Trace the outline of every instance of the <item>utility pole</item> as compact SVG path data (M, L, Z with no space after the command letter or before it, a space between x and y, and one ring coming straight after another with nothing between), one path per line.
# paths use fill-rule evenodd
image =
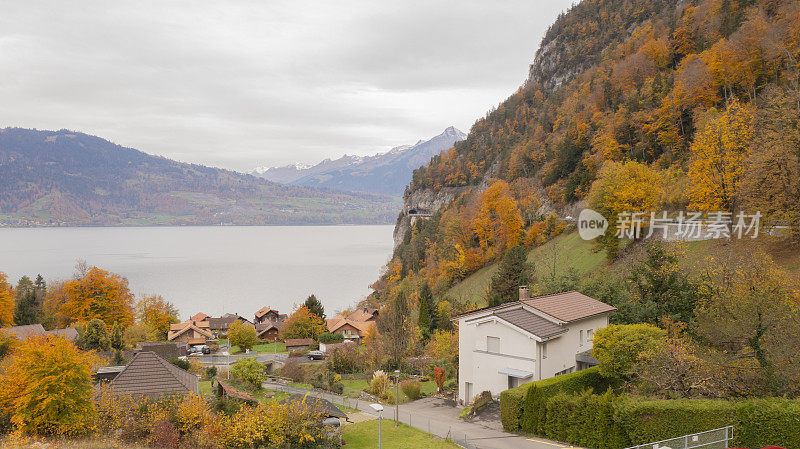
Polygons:
M399 427L399 386L400 370L395 370L395 402L396 406L395 417L395 427Z

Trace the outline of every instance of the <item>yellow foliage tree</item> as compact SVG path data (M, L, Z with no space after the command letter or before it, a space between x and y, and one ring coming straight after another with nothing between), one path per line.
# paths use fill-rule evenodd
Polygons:
M7 282L7 275L0 271L0 326L13 326L14 301L13 286Z
M325 325L320 317L310 312L307 307L301 306L294 311L289 317L280 331L281 338L285 339L308 338L316 339L320 334L326 331Z
M91 372L98 361L93 354L80 351L71 341L59 336L43 335L30 338L19 343L9 358L7 367L0 378L0 408L18 429L28 434L71 435L84 433L89 430L95 411L92 401Z
M128 282L126 278L95 267L92 267L82 278L65 283L64 288L67 298L66 302L61 306L61 311L74 322L87 322L95 318L102 319L109 327L116 322L125 327L133 323L133 296L128 287Z
M504 181L500 180L495 182L485 191L480 195L478 209L475 217L472 221L472 228L482 248L490 257L499 254L504 254L506 249L519 244L522 234L523 221L517 203L512 197L509 185Z
M749 108L741 104L734 98L729 103L724 113L718 115L715 110L711 110L706 123L697 134L690 148L691 156L689 170L689 176L693 184L690 191L691 206L703 211L725 211L733 213L738 209L739 201L737 196L745 162L750 154L750 147L753 136L753 115Z
M168 301L159 295L145 297L138 301L136 308L136 314L139 321L153 336L157 340L166 340L171 324L178 323L178 310Z

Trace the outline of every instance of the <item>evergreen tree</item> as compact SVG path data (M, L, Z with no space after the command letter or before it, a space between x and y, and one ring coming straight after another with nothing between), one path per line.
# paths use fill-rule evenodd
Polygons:
M323 320L326 318L324 308L322 304L316 297L313 293L306 300L304 304L308 309L309 311Z
M28 276L23 276L19 281L15 293L15 299L14 322L17 325L26 325L38 323L40 318L41 304L38 300L36 287Z
M119 351L123 350L125 346L122 328L119 326L118 322L115 322L112 328L110 336L110 347L115 350Z
M518 290L521 285L527 285L532 279L531 272L531 268L527 262L527 253L524 247L518 245L508 249L501 263L498 272L492 277L488 298L489 306L494 306L513 301L518 298Z
M94 350L92 349L107 351L110 346L110 339L106 328L106 324L100 319L93 319L87 323L80 341L81 348L85 350Z
M428 284L426 282L422 287L420 292L418 325L423 335L426 339L432 334L435 329L435 311L433 307L434 300L433 299L431 290Z

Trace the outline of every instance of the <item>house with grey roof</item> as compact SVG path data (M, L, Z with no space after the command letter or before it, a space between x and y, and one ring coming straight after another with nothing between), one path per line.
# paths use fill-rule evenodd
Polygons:
M489 391L495 396L504 390L534 381L588 368L598 363L591 356L593 335L596 330L608 325L610 315L616 308L575 291L531 297L527 287L521 286L519 300L492 307L475 310L453 317L459 332L459 401L466 404L471 402L475 396L483 391Z
M199 380L197 376L176 366L153 352L142 351L136 354L131 360L108 384L108 391L112 394L129 395L151 399L156 399L163 396L199 394Z
M75 328L55 329L47 332L42 325L37 323L35 324L0 328L0 332L4 332L9 335L18 339L25 339L41 335L58 335L68 339L74 342L79 338L79 334Z

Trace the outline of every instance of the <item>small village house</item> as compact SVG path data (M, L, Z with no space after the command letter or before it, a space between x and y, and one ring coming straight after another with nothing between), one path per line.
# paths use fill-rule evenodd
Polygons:
M169 342L182 343L187 347L206 344L208 340L215 338L209 329L209 321L197 321L189 320L183 323L172 324L167 338Z
M593 335L596 330L608 325L610 315L616 308L575 291L533 297L529 297L528 288L523 286L518 301L468 312L452 318L458 324L459 340L459 370L458 400L466 404L471 402L474 396L484 391L490 391L497 396L501 391L534 381L587 368L597 363L591 356Z
M252 326L253 326L253 323L238 314L232 313L228 313L218 318L209 317L206 321L208 322L208 328L217 338L226 336L231 325L236 321Z
M79 337L78 331L74 328L55 329L47 332L42 325L37 323L37 324L26 325L1 328L0 331L5 332L6 334L18 339L25 339L40 335L58 335L68 339L71 341L76 342Z
M255 314L254 324L266 323L273 322L284 322L287 318L287 314L281 314L276 310L266 306L258 310Z
M257 323L255 326L257 337L262 340L273 341L277 341L279 338L279 332L285 322L280 321L278 322L271 322L267 321L269 322Z
M361 338L365 337L371 327L374 326L378 315L378 309L363 307L345 316L342 315L326 320L326 327L329 333L341 334L346 341L360 341Z

